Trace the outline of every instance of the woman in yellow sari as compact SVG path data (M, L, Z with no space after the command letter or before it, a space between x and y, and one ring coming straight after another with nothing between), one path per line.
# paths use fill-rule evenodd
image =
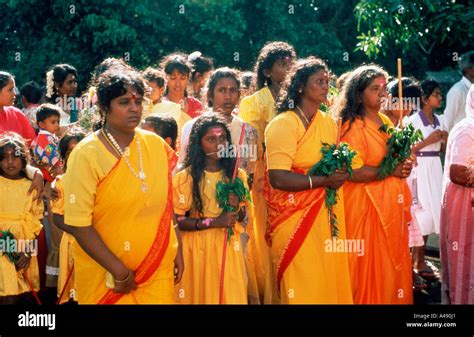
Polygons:
M363 255L350 254L350 262L351 280L354 304L412 304L412 282L411 261L408 243L408 225L410 218L411 193L404 179L410 174L412 166L410 160L398 165L392 175L381 181L378 176L379 167L387 151L386 146L388 134L379 129L384 124L393 127L392 123L388 117L380 112L381 105L387 96L386 89L387 73L377 65L361 66L353 71L343 88L336 106L336 113L342 117L343 123L341 141L347 142L357 153L353 163L354 173L350 181L344 184L344 197L347 238L364 244L365 250Z
M328 91L328 68L322 60L312 57L299 61L290 76L287 95L279 109L280 114L271 121L265 132L265 139L267 146L267 156L269 185L265 185L265 194L268 205L268 226L266 236L269 243L274 276L281 303L288 304L351 304L352 300L347 253L336 250L333 244L325 199L325 187L338 189L348 177L347 172L336 172L327 177L319 176L311 176L306 173L322 158L320 149L324 143L333 144L337 138L337 127L331 117L318 109L321 103L325 102ZM339 240L345 240L344 210L342 198L342 190L339 190L340 199L334 210L339 221Z
M174 303L174 282L179 281L184 267L178 242L180 233L173 226L173 218L171 172L176 161L175 155L164 140L154 134L136 128L140 122L145 84L140 75L132 71L120 71L110 70L99 77L97 93L99 106L103 114L103 125L101 129L82 140L73 151L68 162L68 171L64 181L65 207L65 229L73 235L78 244L74 248L75 280L78 304L143 304Z
M265 242L264 236L267 223L267 207L262 189L265 169L265 159L264 154L265 150L264 137L265 129L270 121L275 117L275 103L280 91L280 88L286 77L291 64L296 57L293 47L284 42L278 42L267 43L260 52L255 67L256 85L257 91L253 94L244 98L241 102L239 108L239 116L244 122L248 123L258 131L257 159L255 162L252 177L253 183L251 191L254 207L254 214L255 222L251 240L255 240L256 248L251 259L255 264L254 269L257 276L258 290L261 303L274 303L270 273L270 264L268 248Z

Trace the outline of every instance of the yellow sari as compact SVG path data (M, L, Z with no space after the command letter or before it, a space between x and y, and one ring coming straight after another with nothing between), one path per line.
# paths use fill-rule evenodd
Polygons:
M337 250L333 245L327 210L325 203L325 188L318 188L297 192L289 192L273 189L267 180L265 194L268 204L268 225L266 237L270 247L275 282L282 304L352 304L352 299L347 252ZM323 143L336 143L337 127L331 117L319 110L307 130L294 111L288 111L278 115L267 127L265 134L269 170L286 170L305 175L322 157L320 149ZM343 190L339 189L339 200L334 209L337 217L339 230L338 239L345 240Z
M172 224L172 195L171 172L176 162L175 154L161 138L147 131L136 129L134 137L129 147L129 163L138 171L138 159L137 138L140 142L148 190L145 194L141 188L141 183L133 174L123 158L117 160L107 149L95 134L90 135L79 143L71 154L68 164L68 172L64 181L65 201L65 223L70 226L84 227L92 225L109 249L130 269L135 271L135 278L138 288L129 294L115 294L106 287L106 270L94 260L77 244L74 248L74 264L78 303L121 304L143 304L174 303L173 291L174 283L174 261L178 244Z
M250 96L243 98L239 106L239 116L244 122L248 123L257 130L258 137L257 142L257 159L255 162L253 170L254 175L251 193L252 194L253 206L252 213L254 221L253 230L250 230L249 249L247 253L247 259L249 278L250 282L249 287L250 291L249 296L253 301L254 304L261 303L269 304L274 302L273 286L273 279L270 277L271 265L269 250L264 237L267 224L267 205L263 193L263 189L265 168L264 145L264 137L265 129L276 113L275 108L275 101L268 87L264 87Z

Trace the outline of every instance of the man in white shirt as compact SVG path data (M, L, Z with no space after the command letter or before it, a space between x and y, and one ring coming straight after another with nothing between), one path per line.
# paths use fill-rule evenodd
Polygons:
M452 86L447 95L446 103L446 107L444 112L445 128L448 132L452 129L456 123L466 117L465 108L466 97L470 87L474 81L474 51L470 51L470 52L463 54L458 62L461 71L463 75L460 81L459 81Z

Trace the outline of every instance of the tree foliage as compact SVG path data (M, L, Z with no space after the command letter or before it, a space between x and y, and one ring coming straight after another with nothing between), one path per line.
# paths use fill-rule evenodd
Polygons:
M468 25L466 19L467 9L458 4L453 13L443 9L441 1L416 0L436 10L427 17L436 31L438 7L442 9L441 26L449 23L452 30L446 37L428 34L429 39L414 38L412 33L402 37L397 35L396 15L392 18L372 12L377 4L393 15L397 1L313 0L181 0L142 0L138 1L122 0L0 0L0 45L1 59L0 68L14 73L19 84L29 80L44 82L44 76L49 67L58 63L70 63L78 69L81 90L86 87L93 67L108 56L125 57L132 65L141 69L150 65L156 65L165 54L178 50L188 52L198 50L214 59L217 66L225 65L244 70L252 69L259 50L267 41L284 40L293 45L300 57L315 55L326 59L331 69L338 74L369 60L373 60L384 66L393 64L396 57L390 48L409 45L409 52L414 45L436 53L438 47L447 44L454 46L466 47L467 42L459 38L458 31L465 35ZM373 38L367 40L368 30L383 37L380 47ZM417 69L418 52L408 59L413 69ZM406 15L397 19L409 26L409 33L414 29ZM450 24L458 20L467 24L460 25ZM378 53L385 53L386 57L378 58ZM407 13L411 13L411 7L407 6ZM356 31L359 22L360 34ZM360 50L355 50L358 41ZM384 2L393 4L389 8Z

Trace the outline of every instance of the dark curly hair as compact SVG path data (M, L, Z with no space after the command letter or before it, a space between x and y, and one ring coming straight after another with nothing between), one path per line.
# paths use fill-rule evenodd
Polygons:
M187 57L185 54L178 52L167 55L163 58L160 63L160 67L166 74L170 74L176 70L180 73L186 75L190 75L192 68L192 64L188 62Z
M222 67L217 69L213 71L208 81L207 96L208 106L211 107L213 106L212 100L214 97L214 91L215 87L220 79L225 78L231 78L235 81L237 85L237 89L240 89L240 83L239 74L238 70L231 68L226 67Z
M362 93L371 83L376 78L382 76L388 78L387 72L381 67L374 64L364 65L357 68L350 74L344 85L341 93L337 99L333 111L334 116L341 117L343 123L349 120L349 127L346 132L349 130L356 118L361 118L365 116L365 112L362 108Z
M125 60L120 58L109 57L105 59L99 64L94 68L89 86L97 86L99 77L108 70L115 69L133 70L133 66L132 68L129 64L127 64Z
M420 83L420 85L422 92L422 97L428 100L430 96L434 93L435 89L441 89L440 85L436 80L432 79L426 79ZM422 100L421 102L423 106L424 105Z
M193 181L193 203L200 217L203 217L203 204L199 187L204 174L206 154L204 152L201 145L201 140L210 127L220 126L225 129L228 144L232 144L230 132L224 120L214 114L205 114L198 117L192 128L190 136L189 143L187 150L187 154L184 163L184 169L188 168ZM224 157L219 160L220 165L224 172L225 177L230 181L232 178L234 168L236 160L230 157Z
M10 80L14 80L14 76L13 75L9 73L4 71L0 71L0 90L7 86Z
M296 54L294 48L286 42L277 41L275 42L269 42L260 50L255 67L254 72L256 74L255 79L255 84L256 90L262 89L265 85L266 81L268 86L272 85L271 79L266 77L264 74L264 70L269 70L272 68L276 61L289 57L295 60Z
M196 74L199 73L202 75L207 72L213 70L214 66L212 59L204 56L199 52L193 52L187 57L188 62L192 64L191 79L191 81L194 81L196 77ZM196 55L197 57L194 56Z
M308 58L299 60L292 68L285 81L283 88L282 95L280 96L280 100L277 107L279 113L294 109L295 106L299 104L303 95L309 77L322 70L328 72L328 68L325 62L321 59L314 57L308 57Z
M61 139L59 143L59 149L62 160L63 158L64 166L65 171L67 168L67 155L69 148L69 144L71 140L75 140L79 143L84 137L85 139L85 133L83 130L79 129L73 129L66 132Z
M7 132L0 136L0 161L4 160L5 153L8 148L12 148L15 152L15 156L21 157L22 165L21 174L23 177L27 177L26 172L26 166L29 162L30 158L29 151L25 141L21 136L16 133L12 132ZM3 176L4 174L0 166L0 175Z
M104 73L99 77L97 85L97 96L99 109L101 116L104 116L105 110L109 108L110 104L113 99L123 95L127 92L128 88L131 87L137 91L140 95L144 96L146 93L146 87L145 82L141 74L132 70L114 68ZM95 127L102 127L101 123Z
M53 72L53 81L61 86L64 82L69 74L70 74L74 75L77 80L77 72L76 68L68 64L55 64L51 69ZM52 103L56 103L56 99L59 97L56 89L54 85L53 90L53 95L48 100L48 102Z

